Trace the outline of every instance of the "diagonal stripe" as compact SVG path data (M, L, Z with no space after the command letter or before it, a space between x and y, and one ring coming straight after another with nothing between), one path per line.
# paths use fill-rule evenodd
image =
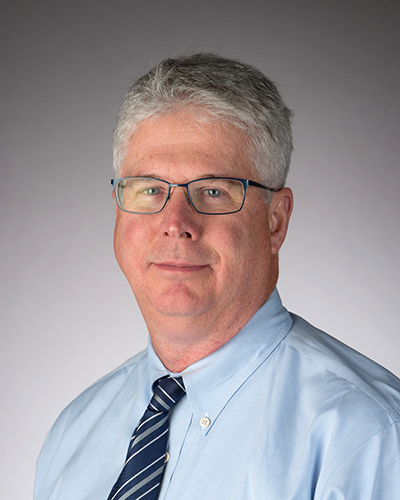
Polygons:
M153 397L167 412L169 410L171 406L166 403L161 399L159 395L155 393Z
M178 380L182 378L180 376L179 379L178 378L174 378L170 379L172 380L180 387L182 391L186 392L185 389L185 387L179 382L180 381Z
M169 431L168 427L163 433L159 435L154 439L145 445L143 446L129 457L129 459L125 462L127 463L134 457L137 455L149 446L159 439Z
M149 468L151 467L161 459L165 459L164 455L163 455L150 464L145 468L132 477L128 480L121 486L110 500L113 500L116 496L127 484L133 480L139 475Z
M168 439L169 427L169 412L174 403L178 401L186 392L181 377L177 378L163 377L154 383L154 394L143 416L139 422L132 436L129 446L125 464L109 495L107 500L156 500L161 482L163 472L165 465L165 456Z
M160 412L158 412L145 419L143 418L146 416L146 412L143 416L142 419L139 423L131 439L132 440L134 439L136 435L138 435L141 428L150 421L155 418L161 417L160 416Z
M124 500L127 498L136 491L147 484L150 481L155 478L162 473L164 466L160 467L160 468L133 487L118 499L119 500Z
M139 500L143 498L143 497L147 495L153 490L156 488L158 488L160 484L160 480L158 483L154 485L154 486L138 497L134 500Z
M175 401L160 385L159 389L171 400L174 405Z
M162 420L157 423L156 423L151 427L145 431L137 435L135 440L134 440L132 444L131 449L135 446L146 437L153 432L164 425L168 419L168 413Z

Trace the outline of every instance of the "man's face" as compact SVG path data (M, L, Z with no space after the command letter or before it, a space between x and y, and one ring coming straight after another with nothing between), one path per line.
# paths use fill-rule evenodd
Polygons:
M129 282L148 325L154 320L169 322L173 320L178 327L179 322L188 321L207 328L214 324L214 329L228 318L232 323L251 310L251 315L265 302L275 285L277 277L277 245L271 239L270 231L271 221L263 190L253 187L248 188L245 203L240 212L226 215L206 215L197 213L188 203L185 188L174 187L166 207L158 214L129 214L117 209L114 245L117 260ZM222 127L215 123L199 123L187 112L142 121L130 141L121 176L152 176L174 183L184 183L205 176L227 176L261 181L247 161L245 137L232 127Z

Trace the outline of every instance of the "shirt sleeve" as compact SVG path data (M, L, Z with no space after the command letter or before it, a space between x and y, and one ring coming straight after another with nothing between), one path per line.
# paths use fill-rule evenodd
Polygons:
M329 477L323 489L321 496L317 495L316 498L323 500L400 500L400 422L398 420L372 436L342 461Z
M58 447L69 415L69 408L67 407L60 415L55 423L47 435L37 461L35 482L34 487L34 500L42 498L40 495L45 478L51 473L49 470Z

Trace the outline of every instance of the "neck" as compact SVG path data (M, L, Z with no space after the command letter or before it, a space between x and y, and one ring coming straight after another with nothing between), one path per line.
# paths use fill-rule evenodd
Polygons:
M166 368L173 373L180 373L189 366L213 353L233 338L248 322L267 299L274 289L275 284L266 295L261 294L260 299L251 303L243 304L243 307L232 310L225 310L223 315L219 314L216 318L211 314L199 317L180 317L160 315L148 315L142 310L143 315L148 328L154 350Z
M180 373L189 366L208 356L217 350L234 337L244 326L250 319L250 317L241 323L237 323L233 328L233 325L224 329L222 325L212 331L206 332L204 326L200 325L196 328L192 321L185 326L182 321L178 327L176 320L172 328L167 328L165 322L161 328L149 328L150 335L155 352L168 370L174 373Z

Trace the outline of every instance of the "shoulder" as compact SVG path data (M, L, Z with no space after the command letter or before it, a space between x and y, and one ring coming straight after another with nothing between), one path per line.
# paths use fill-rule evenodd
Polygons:
M378 492L376 498L398 498L400 475L394 479L393 471L400 468L400 380L382 366L310 324L296 315L292 315L293 323L291 330L282 342L277 353L276 366L286 366L285 385L286 393L294 403L289 401L287 414L293 413L293 426L300 421L298 428L305 429L305 442L310 446L310 461L317 456L325 458L320 464L318 485L315 494L315 499L340 498L364 499L372 498L371 491Z
M294 350L308 367L318 367L321 374L323 373L331 382L335 381L340 383L341 387L347 387L356 400L383 412L394 421L400 421L400 379L380 365L331 336L313 326L298 316L291 314L293 321L292 329L284 340L282 344L288 348Z
M135 406L142 403L148 375L147 368L147 350L139 353L93 384L83 392L64 409L49 432L44 443L37 463L35 487L35 498L39 491L52 491L54 483L58 481L62 474L68 474L69 469L73 470L81 464L76 458L79 454L85 454L85 449L95 449L94 443L98 443L106 433L108 440L117 439L119 427L123 427L123 423L137 418L136 413L142 409Z
M119 394L126 392L134 393L142 391L147 371L147 350L144 350L139 353L125 362L114 370L100 379L90 386L69 404L62 412L52 427L46 439L44 448L50 447L58 442L66 433L71 434L75 432L77 427L81 427L83 421L86 428L90 428L114 403Z

